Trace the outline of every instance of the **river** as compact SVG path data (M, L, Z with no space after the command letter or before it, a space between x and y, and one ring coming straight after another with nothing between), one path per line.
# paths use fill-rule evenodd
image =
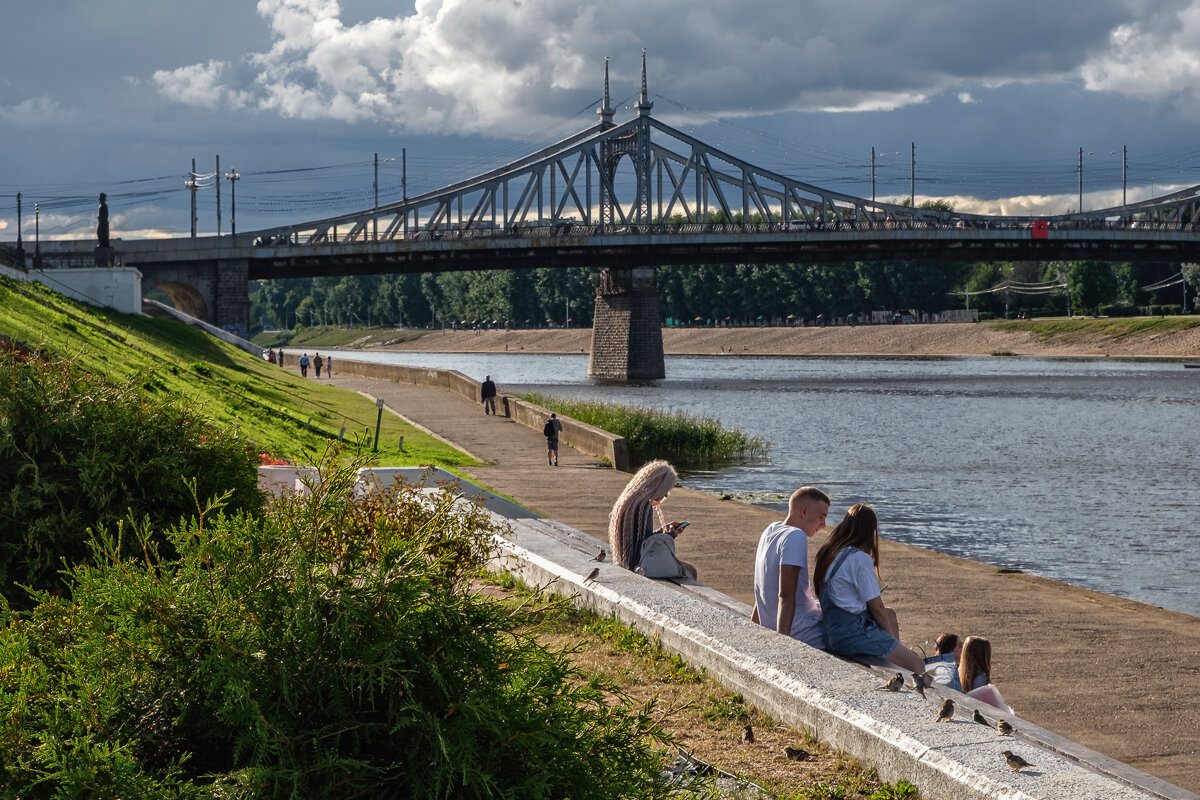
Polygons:
M919 360L717 356L667 357L667 379L650 386L597 385L586 379L587 355L395 353L352 353L347 358L456 369L478 380L490 373L503 392L529 391L634 404L709 416L773 442L765 460L714 471L687 473L683 485L712 493L734 493L776 508L797 485L814 484L833 496L832 522L853 502L866 501L877 507L884 537L1002 567L1016 569L1200 616L1200 572L1189 562L1198 518L1200 373L1177 364L992 357Z

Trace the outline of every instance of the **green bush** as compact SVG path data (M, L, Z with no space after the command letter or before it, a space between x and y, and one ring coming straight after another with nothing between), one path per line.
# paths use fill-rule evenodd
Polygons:
M449 490L426 496L406 485L385 494L354 495L352 469L326 475L311 497L290 497L271 504L260 518L207 511L189 526L167 533L179 560L161 569L152 533L141 525L129 533L146 556L123 560L121 543L111 531L95 536L93 564L71 568L72 600L42 594L37 609L9 614L0 641L0 784L22 797L571 798L664 797L661 754L649 744L660 733L647 708L634 708L600 679L584 679L565 653L547 650L525 629L537 611L482 596L471 583L491 553L494 530L481 509L461 506Z
M638 466L654 459L671 460L677 467L710 467L737 460L765 455L771 443L737 428L726 428L713 417L698 418L678 411L665 412L643 407L607 402L568 399L532 393L523 393L516 396L561 414L625 438L633 466Z
M126 518L151 520L155 525L173 524L197 512L197 501L228 493L227 503L234 511L260 508L262 499L257 487L256 456L244 439L209 429L183 405L146 398L138 389L154 377L143 376L123 385L74 371L69 364L8 354L0 356L0 519L0 591L13 604L24 607L27 599L17 583L39 589L61 587L62 560L73 563L87 557L86 530L98 526L116 527Z

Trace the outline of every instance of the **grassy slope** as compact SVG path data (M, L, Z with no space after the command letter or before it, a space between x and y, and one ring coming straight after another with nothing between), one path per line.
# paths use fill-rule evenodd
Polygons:
M197 413L219 428L241 431L261 451L313 464L344 425L346 441L373 441L377 412L373 402L356 394L294 375L179 322L122 314L69 300L42 287L0 279L0 335L71 361L80 369L105 375L116 381L136 380L149 393L183 398L197 408ZM391 415L384 414L380 437L379 464L387 466L439 465L453 467L477 462ZM404 436L404 452L397 450L400 436Z
M1042 339L1060 338L1063 342L1075 338L1102 336L1116 340L1153 334L1174 332L1200 326L1200 316L1172 316L1166 317L1091 318L1058 318L1042 320L1015 321L998 321L989 324L995 329L1000 330L1029 332Z

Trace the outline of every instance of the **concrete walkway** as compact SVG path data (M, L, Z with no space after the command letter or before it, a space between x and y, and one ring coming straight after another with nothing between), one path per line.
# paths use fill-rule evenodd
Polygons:
M993 645L993 679L1019 716L1186 789L1200 790L1200 619L1023 574L999 574L993 567L886 541L881 557L886 602L899 611L903 642L917 645L945 630L988 637ZM559 468L548 467L542 434L501 417L485 416L480 405L440 389L336 375L332 383L385 400L386 407L493 463L466 470L475 481L597 538L597 549L604 543L609 509L630 476L607 469L596 459L567 448L561 451ZM673 491L663 509L668 519L693 521L678 543L680 557L698 565L701 582L746 603L751 599L753 555L758 535L779 514L681 488ZM883 497L876 503L886 534L887 504ZM835 496L830 522L838 520L845 509Z

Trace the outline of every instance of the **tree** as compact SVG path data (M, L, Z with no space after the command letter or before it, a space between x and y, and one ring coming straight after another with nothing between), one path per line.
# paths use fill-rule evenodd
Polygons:
M1186 283L1192 287L1194 293L1200 293L1200 264L1194 263L1185 263L1181 265L1181 272ZM1187 314L1187 307L1182 310ZM1195 307L1194 301L1192 306Z
M1117 291L1117 283L1109 262L1085 261L1070 262L1066 277L1073 303L1077 307L1096 315L1101 303L1111 302Z

